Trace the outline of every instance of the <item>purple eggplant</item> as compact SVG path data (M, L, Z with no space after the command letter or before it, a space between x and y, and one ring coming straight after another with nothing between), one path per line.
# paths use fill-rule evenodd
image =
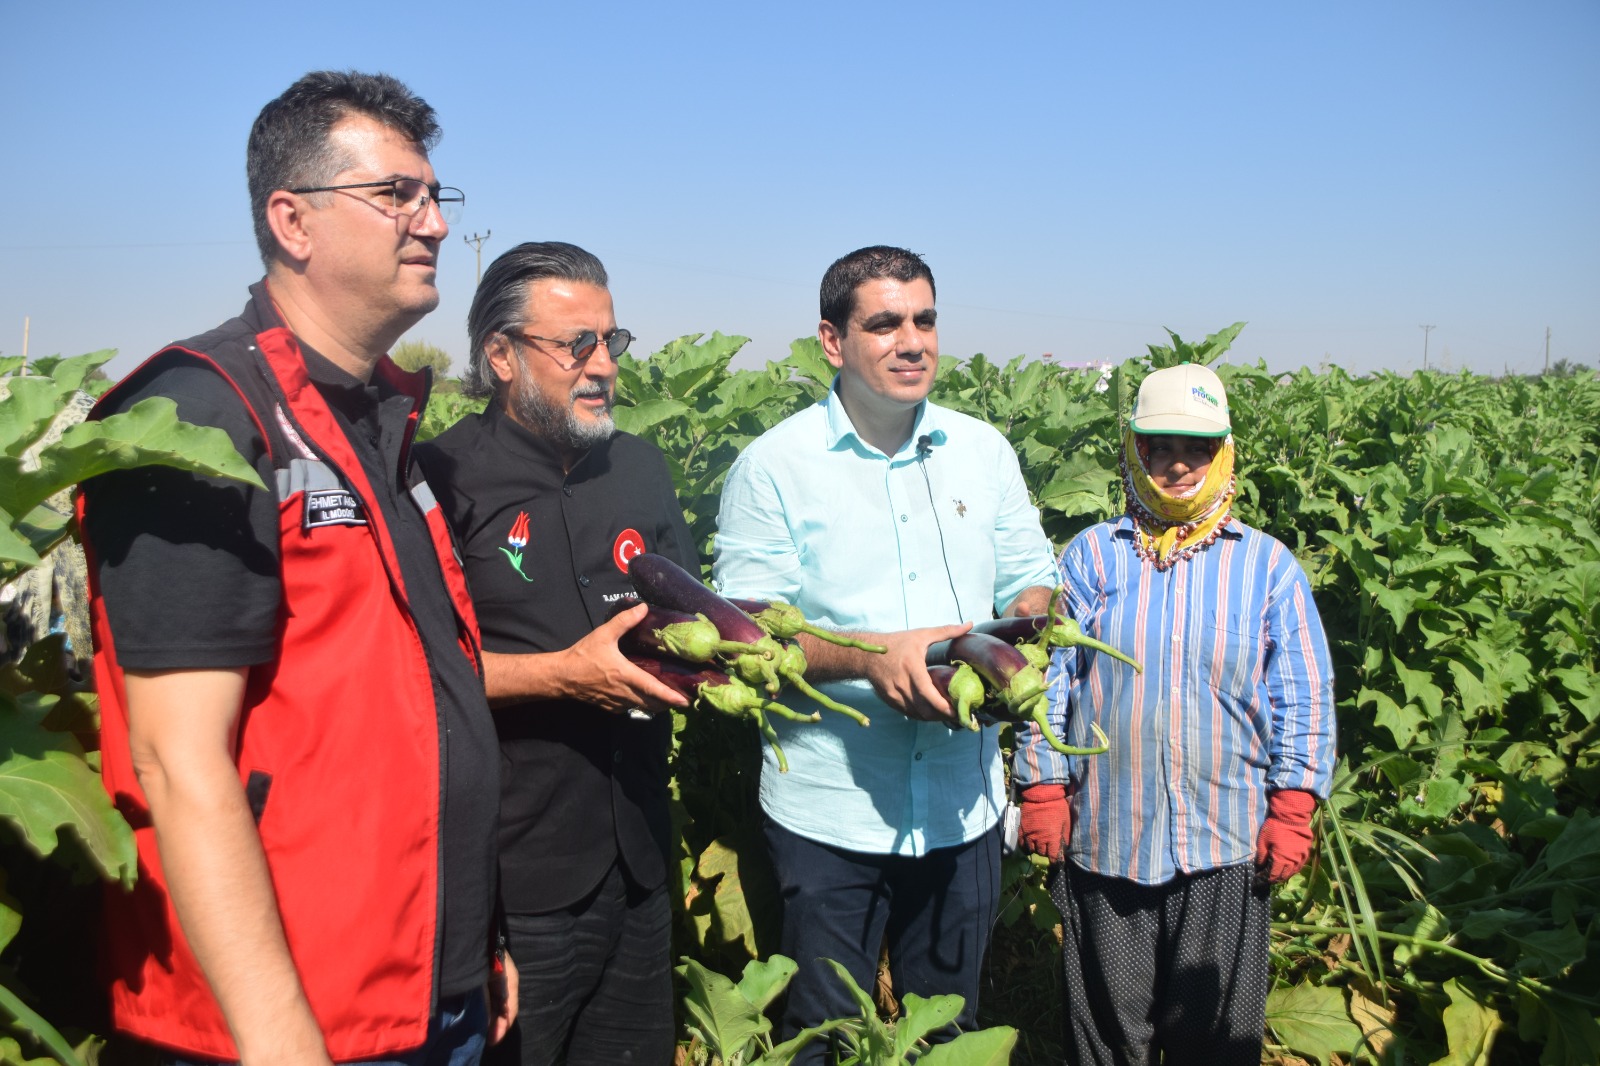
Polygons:
M982 707L987 696L980 676L969 666L963 664L959 666L939 665L929 667L928 673L936 688L956 711L958 719L962 726L972 731L979 731L980 725L973 717L973 711Z
M887 652L886 646L867 643L845 635L818 627L809 622L797 607L780 601L733 599L729 601L750 616L768 633L779 640L791 640L802 632L827 642L879 654Z
M629 560L628 577L639 596L649 604L692 615L703 616L713 623L724 640L755 644L768 635L752 618L669 558L655 553L642 553Z
M1128 664L1141 673L1142 665L1113 647L1086 635L1076 621L1070 619L1053 621L1049 614L988 620L975 624L970 632L992 636L1014 645L1039 647L1047 664L1049 648L1079 646L1102 652ZM934 666L951 662L950 641L942 641L929 645L925 660ZM1030 655L1030 660L1042 670L1037 658Z
M983 713L994 718L1018 723L1033 722L1051 748L1064 754L1083 755L1100 754L1109 749L1109 742L1097 724L1090 724L1100 745L1093 748L1078 748L1065 745L1054 732L1048 721L1043 673L1029 663L1020 650L997 638L986 634L969 633L954 639L951 649L951 663L966 663L981 676L993 698L984 706Z
M653 655L672 657L696 663L712 662L718 656L730 657L752 652L763 653L765 649L749 644L723 639L715 625L703 616L687 614L651 605L646 616L630 630L624 639L624 650Z
M969 632L952 640L950 652L951 665L965 663L980 675L996 700L1004 704L1012 713L1026 715L1034 703L1042 700L1044 693L1044 677L1016 647L997 637Z
M643 553L630 560L628 574L636 591L643 600L652 605L705 618L715 625L723 640L749 645L754 648L732 658L734 673L749 683L761 685L771 695L777 695L782 681L774 663L782 651L780 645L749 616L670 559L654 553Z

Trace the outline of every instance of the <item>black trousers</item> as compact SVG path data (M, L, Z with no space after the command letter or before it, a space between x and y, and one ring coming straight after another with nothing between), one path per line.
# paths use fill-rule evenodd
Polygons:
M648 891L630 883L619 864L614 864L595 891L580 903L552 913L506 915L508 950L518 969L520 1006L517 1022L505 1040L485 1055L485 1066L619 1066L667 1066L676 1052L670 963L671 913L665 884Z
M881 948L886 939L896 999L910 992L924 997L954 993L965 997L964 1009L955 1021L963 1030L974 1027L981 968L997 906L1000 847L998 828L966 844L934 850L921 857L859 853L829 846L796 835L767 819L766 834L783 901L781 951L800 966L790 985L780 1031L782 1039L830 1018L859 1016L860 1008L822 959L840 962L869 996L874 987ZM797 1064L832 1062L826 1042L814 1039L792 1060ZM935 1042L955 1033L929 1034Z
M1268 958L1269 909L1266 890L1255 886L1253 868L1245 864L1183 876L1156 887L1086 872L1067 862L1051 867L1048 885L1062 916L1066 1062L1072 1066L1259 1066L1263 1038L1265 1003L1269 987Z

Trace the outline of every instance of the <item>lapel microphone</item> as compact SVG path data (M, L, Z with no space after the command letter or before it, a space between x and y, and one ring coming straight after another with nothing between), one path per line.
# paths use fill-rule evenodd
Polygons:
M916 451L919 459L925 459L931 454L933 443L931 436L927 434L923 434L918 437L916 444Z

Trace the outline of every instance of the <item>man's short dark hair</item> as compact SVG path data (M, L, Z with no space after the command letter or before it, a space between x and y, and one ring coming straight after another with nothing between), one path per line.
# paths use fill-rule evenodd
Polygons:
M397 79L385 74L366 74L353 71L317 71L306 74L260 111L250 132L247 151L247 176L256 239L263 262L270 266L279 246L267 222L265 208L269 195L275 190L331 184L336 175L354 164L329 144L329 132L338 122L352 115L364 115L401 134L428 153L438 141L441 132L433 108Z
M468 316L470 355L462 386L463 393L479 397L492 395L500 384L489 363L486 346L494 335L519 331L527 324L525 314L529 288L536 282L548 278L593 285L603 289L609 288L608 275L598 257L568 242L524 242L499 256L485 272L475 294Z
M827 270L822 281L820 293L821 318L834 326L841 336L846 333L849 320L855 309L857 288L866 281L887 277L905 283L920 279L927 281L936 298L936 288L931 270L919 255L905 249L888 246L870 246L850 253L835 261Z

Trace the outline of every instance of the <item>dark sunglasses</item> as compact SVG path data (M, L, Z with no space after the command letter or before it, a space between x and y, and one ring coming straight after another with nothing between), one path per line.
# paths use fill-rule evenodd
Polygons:
M603 340L609 355L614 359L623 354L631 343L633 336L629 330L617 328L602 338L593 330L586 330L577 337L566 341L522 333L508 333L507 335L536 347L542 344L568 349L572 357L572 363L562 369L570 370L583 363L592 356Z

